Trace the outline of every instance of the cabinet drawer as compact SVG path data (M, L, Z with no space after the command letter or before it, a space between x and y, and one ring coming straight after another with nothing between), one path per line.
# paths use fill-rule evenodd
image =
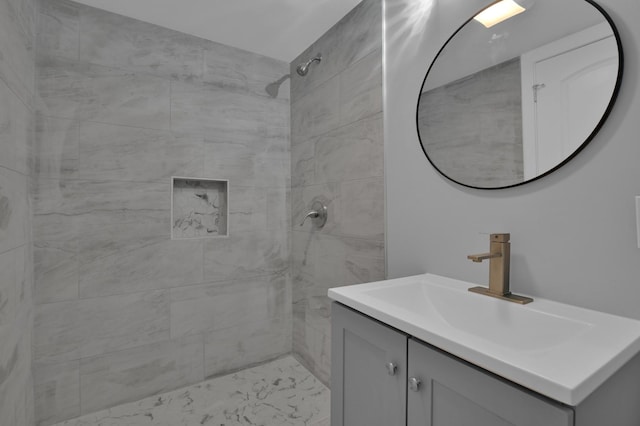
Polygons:
M419 379L421 383L416 391L409 391L407 395L408 401L408 426L574 426L574 411L568 407L527 391L455 358L415 339L410 339L408 347L408 380Z

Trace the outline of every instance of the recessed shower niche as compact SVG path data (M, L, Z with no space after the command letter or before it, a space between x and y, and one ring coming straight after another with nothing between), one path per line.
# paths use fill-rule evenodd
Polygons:
M172 177L171 235L173 239L186 239L228 237L228 180L179 177Z

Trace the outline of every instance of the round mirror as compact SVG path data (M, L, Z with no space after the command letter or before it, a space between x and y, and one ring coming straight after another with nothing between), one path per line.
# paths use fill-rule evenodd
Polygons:
M430 162L445 177L464 186L485 189L496 189L517 186L548 174L566 163L590 141L601 127L613 105L621 82L623 57L618 33L609 16L592 0L502 0L490 4L476 15L467 20L446 42L430 66L422 86L417 109L417 128L422 148Z

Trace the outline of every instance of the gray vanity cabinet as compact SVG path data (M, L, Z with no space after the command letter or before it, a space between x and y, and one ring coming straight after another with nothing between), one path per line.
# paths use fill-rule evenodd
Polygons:
M549 426L570 426L574 425L573 410L520 388L414 339L410 339L408 347L408 382L410 389L407 396L408 426ZM414 386L419 379L419 386Z
M334 302L332 308L332 369L331 392L331 426L405 426L406 422L407 371L406 366L407 340L408 336Z
M331 426L564 426L574 426L574 414L572 409L523 389L462 361L375 320L337 303L332 304L332 343Z

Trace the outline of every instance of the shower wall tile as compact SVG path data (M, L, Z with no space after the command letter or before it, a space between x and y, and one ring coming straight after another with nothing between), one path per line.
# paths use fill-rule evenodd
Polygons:
M253 129L259 126L269 128L286 126L288 122L289 107L286 100L250 95L222 88L212 84L195 84L173 81L172 85L171 106L171 126L174 131L197 133L209 135L219 132L242 131L246 129Z
M59 241L34 242L34 303L39 304L73 300L78 299L79 273L79 257L77 240Z
M296 143L291 146L291 167L292 171L291 182L291 187L296 187L306 185L313 185L315 182L315 143L314 138L303 142Z
M288 257L289 251L287 236L276 232L257 230L253 233L231 234L228 238L222 239L208 240L204 241L204 278L206 282L246 279L258 276L285 272L289 265Z
M339 127L340 123L340 85L339 77L336 76L321 85L310 93L299 98L295 96L292 100L291 114L292 138L292 145L322 134Z
M121 68L138 73L146 73L168 78L187 80L201 79L203 74L203 48L205 41L189 35L155 25L90 7L81 7L80 12L79 61L90 63Z
M157 182L163 180L168 184L170 176L202 176L204 167L202 135L178 134L169 131L146 129L89 122L82 122L79 131L79 161L77 177L98 180L113 180Z
M260 187L249 187L230 185L229 212L229 221L232 225L229 232L233 234L255 232L256 229L263 230L268 229L267 220L267 205L268 189Z
M203 357L203 340L201 336L192 336L187 338L169 340L126 350L84 359L80 363L80 376L82 401L81 406L82 415L127 402L135 401L146 396L161 393L204 380Z
M273 129L253 129L249 131L240 131L235 134L229 134L232 132L214 132L219 134L205 136L204 153L204 172L206 176L223 177L230 180L232 184L241 186L264 187L285 187L289 185L290 179L290 150L284 146L288 141L283 128L274 127Z
M205 377L209 378L244 368L249 365L261 363L291 352L292 348L292 320L290 314L282 317L276 317L263 321L238 325L210 332L204 334L204 349Z
M29 211L28 188L27 178L22 174L0 166L0 253L26 244L29 240Z
M221 282L199 286L193 286L171 289L171 337L177 337L202 333L208 333L227 328L250 323L265 323L289 314L291 309L291 300L288 287L288 275L275 275L243 280Z
M267 57L214 42L208 42L204 50L204 82L229 90L248 93L259 96L268 97L269 95L266 91L266 86L282 79L289 74L289 64L279 60ZM290 96L290 85L288 78L283 80L278 89L277 99L288 100Z
M382 114L378 114L349 125L331 131L315 139L316 151L316 164L315 169L316 183L322 183L332 181L342 181L372 177L380 177L384 175L383 145L379 142L383 139Z
M38 55L58 56L77 61L79 54L80 11L83 6L75 2L65 0L49 1L43 0L38 3L38 13L37 46Z
M381 64L382 51L378 49L372 52L362 59L352 65L340 74L340 98L341 112L340 121L342 125L352 123L366 117L382 112L383 108L382 103L381 89L382 85L382 62Z
M382 9L380 0L364 0L294 60L291 64L292 81L291 82L292 92L299 96L303 96L310 93L327 80L338 74L382 45ZM322 63L314 64L308 74L302 78L294 71L298 64L315 57L318 53L322 54Z
M30 349L31 341L31 334L30 313L15 318L12 324L5 327L0 327L0 340L2 344L0 348L0 419L3 425L24 425L32 415L33 409L33 396ZM27 310L29 304L21 303L20 309Z
M32 107L34 99L34 87L35 65L34 61L35 29L35 5L33 0L5 0L0 3L0 54L0 78L26 106Z
M330 377L330 302L326 295L328 288L385 279L384 238L384 188L382 102L382 2L378 0L365 0L291 63L292 79L291 100L292 150L292 189L291 193L292 235L291 263L293 312L293 351L313 373L327 383ZM310 222L298 226L314 200L321 200L328 207L328 221L322 229L315 229ZM295 74L295 66L319 53L323 56L322 62L313 65L305 78Z
M154 76L141 74L121 69L71 61L65 59L40 56L38 63L39 112L46 116L91 121L156 129L168 129L170 120L170 81Z
M291 218L291 190L287 187L274 187L266 189L266 199L267 203L266 212L267 225L266 228L277 235L283 235L288 237L289 232L292 223ZM290 243L286 246L290 248Z
M25 175L29 174L29 170L28 155L29 151L27 142L31 140L32 118L32 111L26 107L24 103L18 98L13 93L4 82L0 80L0 112L0 166L19 172Z
M202 240L185 241L169 240L166 235L161 237L117 238L81 239L79 243L79 297L100 297L200 283L203 282Z
M43 425L114 404L202 380L205 354L208 376L279 356L291 350L291 282L289 277L291 173L289 82L285 77L274 99L265 88L288 74L289 64L64 0L39 0L39 45L37 51L37 125L34 144L33 219L36 301L34 356L40 370L36 386L38 394L38 418ZM229 179L230 238L212 240L170 240L170 176Z
M169 295L167 291L148 292L55 303L40 305L36 313L34 335L34 360L43 363L70 361L135 347L168 339L170 330L169 305Z
M38 114L35 119L34 152L34 178L73 178L77 177L79 154L79 122L72 120L46 117Z
M292 208L294 223L300 223L315 200L320 200L328 207L328 219L323 228L315 231L316 233L369 239L382 241L384 237L384 177L369 178L300 187L293 190ZM313 228L311 221L307 220L303 226L297 229L311 232Z
M35 396L36 414L37 412L36 425L50 425L66 419L80 416L80 362L76 360L67 362L44 364L34 363L34 383L36 391Z

